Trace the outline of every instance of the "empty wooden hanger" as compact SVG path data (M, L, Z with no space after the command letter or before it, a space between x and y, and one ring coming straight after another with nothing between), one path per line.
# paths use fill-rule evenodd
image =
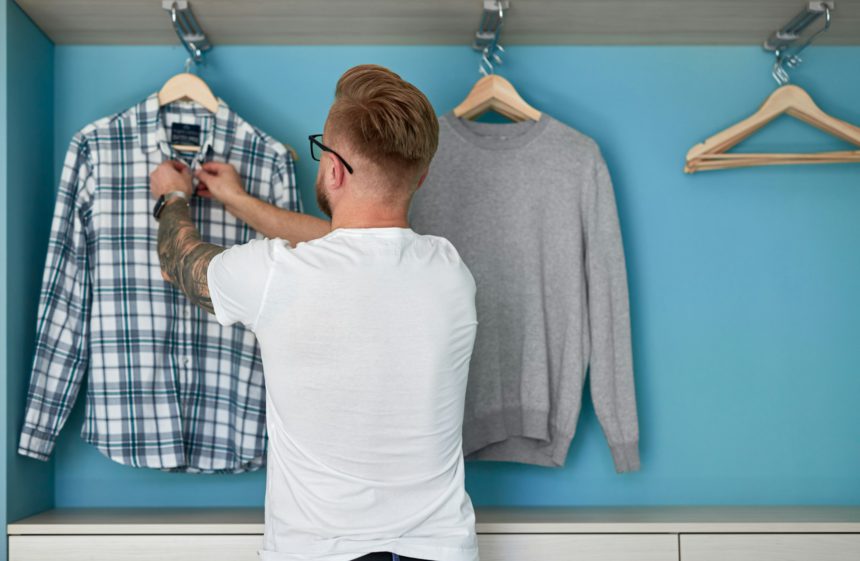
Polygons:
M783 85L773 92L754 114L692 147L687 153L684 171L688 173L699 171L763 165L778 165L808 163L833 163L860 162L860 150L850 150L810 153L725 153L730 149L782 114L788 114L849 143L860 146L860 128L827 114L818 107L806 91L795 85Z

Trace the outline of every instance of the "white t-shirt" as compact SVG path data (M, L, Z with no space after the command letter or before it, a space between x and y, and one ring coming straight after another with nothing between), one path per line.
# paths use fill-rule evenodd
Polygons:
M264 545L259 552L263 561L348 561L377 550L434 561L479 561L472 502L465 489L462 426L468 370L476 332L475 282L453 245L443 237L420 235L407 227L336 229L322 238L292 247L282 239L255 240L226 250L212 259L208 269L208 284L217 319L223 326L240 322L255 332L260 344L265 377L268 439Z

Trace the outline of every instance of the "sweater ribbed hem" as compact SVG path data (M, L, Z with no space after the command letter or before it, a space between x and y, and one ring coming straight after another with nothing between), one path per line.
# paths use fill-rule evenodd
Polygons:
M526 437L544 443L550 443L549 412L544 410L523 409L516 407L503 409L485 417L468 419L464 419L463 430L463 447L464 455L470 454L492 444L504 441L512 436Z
M572 416L570 426L559 428L550 421L550 412L543 410L524 410L517 408L509 408L479 419L467 420L464 424L464 459L468 461L507 461L549 467L563 467L566 459L575 430L576 416Z
M567 454L572 438L559 433L555 441L550 443L546 443L525 437L511 436L504 441L491 444L466 456L464 460L500 461L513 462L548 467L564 467Z
M564 467L576 428L576 416L571 417L572 422L570 426L560 428L549 422L549 412L540 410L523 410L516 408L507 408L485 417L464 421L463 436L464 461L507 461L549 467ZM639 471L640 465L638 440L626 442L609 442L616 473Z

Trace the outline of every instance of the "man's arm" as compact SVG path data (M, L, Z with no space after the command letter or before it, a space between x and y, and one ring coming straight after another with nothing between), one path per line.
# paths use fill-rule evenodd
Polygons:
M330 222L316 217L280 208L256 198L245 191L238 173L230 164L215 162L207 162L196 173L197 178L205 184L210 194L224 205L228 212L268 238L279 238L287 240L293 245L321 237L329 233L331 229Z
M157 250L164 279L178 287L192 302L210 313L215 314L208 287L207 270L211 259L226 249L219 246L203 242L199 233L191 220L189 207L186 200L179 198L171 198L161 210L157 238ZM191 172L185 164L172 160L161 163L150 175L150 189L154 199L172 191L182 191L190 198L193 189Z
M331 223L316 217L280 208L256 198L244 192L228 202L223 201L228 212L268 238L279 238L290 241L293 246L300 242L309 241L323 236L329 233L331 229Z
M198 231L191 221L188 204L180 199L173 199L165 205L160 215L158 233L158 251L163 277L176 286L195 304L211 314L215 313L208 287L207 270L212 258L226 249L213 244L203 242Z

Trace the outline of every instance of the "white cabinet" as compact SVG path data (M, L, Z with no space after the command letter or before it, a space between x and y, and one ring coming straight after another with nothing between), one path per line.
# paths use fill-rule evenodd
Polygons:
M479 548L481 561L678 561L678 549L677 536L666 534L649 535L623 534L608 535L572 534L524 534L514 535L492 534L479 534Z
M248 535L235 536L201 535L64 535L48 536L9 536L9 561L201 561L260 561L257 552L262 543L262 536Z
M262 542L261 536L168 535L161 536L119 535L99 536L62 535L58 536L9 536L9 561L156 561L260 561L256 553ZM579 535L551 534L497 535L479 535L480 561L678 561L677 537L670 535Z
M713 506L668 506L664 507L476 508L476 527L482 561L860 561L860 507L800 506ZM259 561L257 551L262 545L263 509L124 509L55 509L8 524L10 561Z
M860 561L860 533L806 534L686 534L680 536L681 561Z

